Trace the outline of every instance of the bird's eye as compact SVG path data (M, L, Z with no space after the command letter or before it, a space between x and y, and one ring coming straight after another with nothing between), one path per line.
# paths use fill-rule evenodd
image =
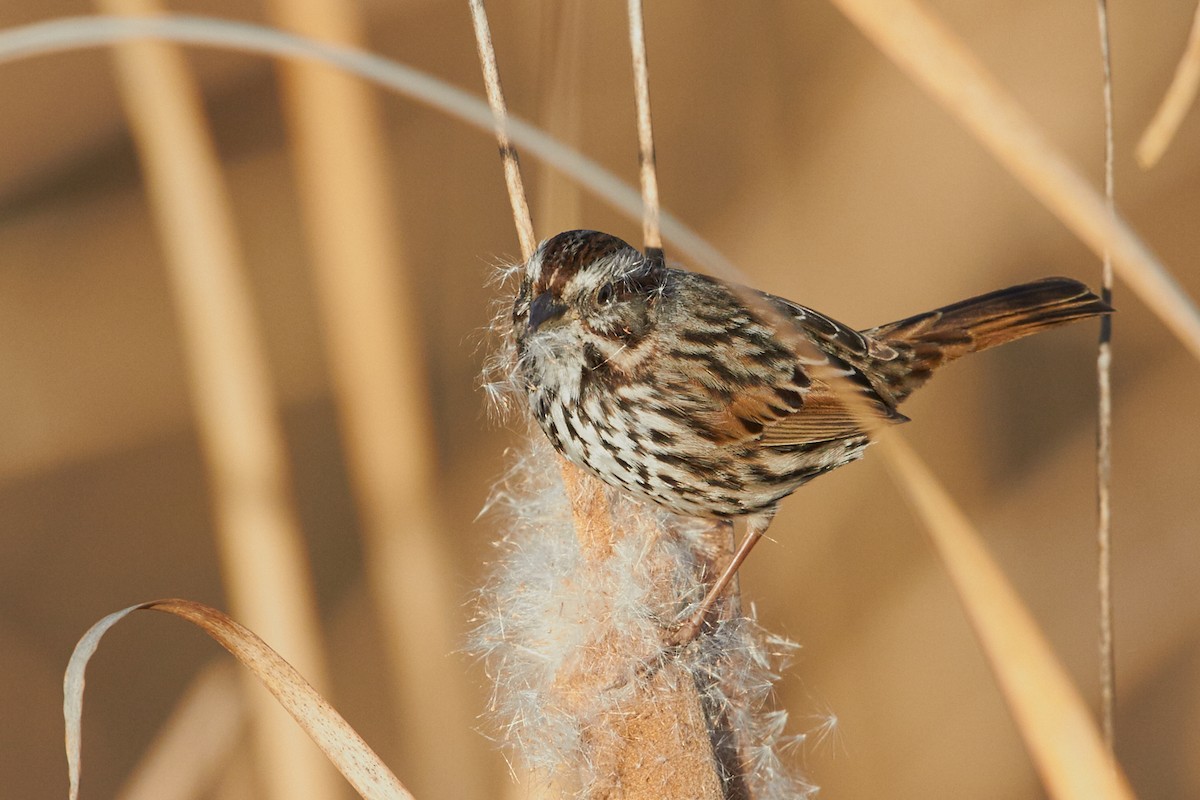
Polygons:
M597 295L597 303L603 305L610 303L615 296L615 287L611 282L601 287Z

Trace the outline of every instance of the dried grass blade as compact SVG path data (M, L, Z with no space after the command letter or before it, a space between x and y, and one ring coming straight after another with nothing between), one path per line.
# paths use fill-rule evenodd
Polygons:
M656 153L654 145L642 0L629 0L628 13L636 102L641 191L643 200L643 237L644 247L648 256L660 260L664 257L660 218L660 205L656 169Z
M503 163L506 182L522 253L522 258L526 260L532 255L537 244L521 175L517 152L510 138L507 109L502 90L490 28L483 0L469 0L476 41L489 104L492 110L496 137Z
M79 791L82 708L86 667L105 633L118 622L136 610L153 610L175 615L200 627L240 661L293 717L363 798L386 800L411 800L412 796L354 730L304 678L301 674L253 632L216 609L187 600L167 599L135 605L109 615L92 626L79 641L70 659L64 680L64 711L71 800L76 800ZM311 796L335 796L331 793Z
M1053 653L1038 626L985 548L968 520L924 464L895 433L890 433L880 441L896 481L921 519L952 580L1043 781L1051 796L1059 800L1129 800L1134 797L1125 777L1105 747L1090 712Z
M1178 64L1172 81L1157 111L1141 137L1135 150L1135 157L1143 169L1149 169L1156 165L1174 138L1189 109L1194 105L1197 93L1200 88L1200 3L1198 3L1183 56Z

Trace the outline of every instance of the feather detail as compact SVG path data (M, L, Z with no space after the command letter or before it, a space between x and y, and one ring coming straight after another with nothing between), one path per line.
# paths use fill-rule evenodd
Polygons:
M836 390L825 384L814 383L813 388L804 396L804 409L764 426L760 441L765 446L799 445L854 437L871 433L863 427L862 421L840 398ZM868 399L865 409L870 416L870 422L877 424L899 424L909 421L907 417L875 396Z
M898 403L926 381L936 369L966 354L977 352L1080 319L1111 313L1113 309L1081 283L1072 279L1057 277L1022 284L972 298L865 331L863 335L869 339L882 342L901 355L889 364L878 363L876 371L886 382L893 400Z
M841 371L848 377L842 385L836 387L822 380L807 381L803 388L793 381L745 387L725 401L714 397L715 406L695 413L695 418L711 431L715 440L722 444L737 442L755 442L769 446L789 446L810 444L860 436L868 433L874 425L903 423L909 419L880 397L862 373L838 359L834 363L845 368ZM853 411L842 398L847 389L859 392L861 411ZM865 427L858 415L864 412L871 418Z

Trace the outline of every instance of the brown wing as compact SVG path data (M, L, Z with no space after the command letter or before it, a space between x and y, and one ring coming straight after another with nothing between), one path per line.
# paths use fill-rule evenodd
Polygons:
M870 428L885 424L896 424L909 421L904 415L877 399L868 399L857 415L844 401L839 393L828 385L814 383L813 388L804 397L804 406L797 411L763 426L760 442L764 445L771 446L795 445L846 438L869 432ZM861 390L852 389L862 395L869 394ZM862 414L867 417L867 425L863 424Z
M888 360L897 356L893 350L813 310L770 295L765 296L794 322L798 335L790 344L796 358L791 376L781 370L775 381L742 387L730 397L720 399L715 408L700 413L699 418L723 442L753 439L766 446L800 445L861 435L876 425L901 423L909 420L878 393L863 368L873 360Z

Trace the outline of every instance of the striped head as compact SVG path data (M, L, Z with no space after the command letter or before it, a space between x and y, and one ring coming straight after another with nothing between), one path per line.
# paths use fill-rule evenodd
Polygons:
M586 382L622 382L651 355L652 347L638 346L650 342L668 270L616 237L595 231L580 230L561 233L541 243L530 259L512 312L517 354L517 372L531 398L578 398Z
M576 230L561 233L541 243L529 261L513 311L514 326L519 341L565 326L577 327L578 333L626 343L644 335L653 323L653 304L664 282L665 270L655 262L649 261L637 250L619 238L598 231Z

